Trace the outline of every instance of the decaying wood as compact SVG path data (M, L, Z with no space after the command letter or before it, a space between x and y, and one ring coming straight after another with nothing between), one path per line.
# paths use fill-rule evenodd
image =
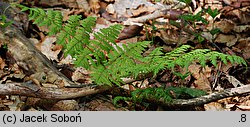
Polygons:
M28 86L27 83L14 83L0 84L0 95L21 95L34 97L41 98L62 99L73 98L101 92L108 89L108 87L87 86L81 85L84 88L63 88L69 86L74 86L78 85L71 81L64 75L53 66L49 59L38 50L35 47L29 39L24 36L20 29L21 28L17 25L21 22L16 22L13 17L18 12L14 11L14 8L9 7L9 4L1 2L1 5L6 5L0 7L0 10L4 10L8 20L14 21L14 24L9 26L5 28L0 27L0 40L2 44L6 44L8 48L8 52L13 58L18 66L30 80L37 81L39 84L30 83ZM57 86L57 88L47 88L42 85L46 83L47 84L52 84Z
M8 45L8 52L12 55L15 60L17 64L24 72L24 73L32 78L37 80L41 83L51 83L60 84L64 83L64 85L69 85L73 83L68 79L56 69L48 59L39 51L35 48L31 41L22 34L16 27L12 26L11 26L4 29L2 27L0 30L0 37L1 41Z
M67 99L81 97L89 95L103 92L109 89L111 88L107 86L106 87L102 86L94 86L96 87L91 86L87 86L83 88L53 88L39 87L33 84L25 83L8 83L4 84L0 84L0 95L19 95L23 96L40 98L49 99Z
M4 29L2 27L0 30L0 37L1 41L8 45L8 51L12 56L15 60L18 66L28 75L32 78L38 80L41 84L45 83L49 83L57 85L64 84L65 86L76 85L55 68L46 56L36 49L29 39L24 36L15 26L11 26ZM42 98L61 99L74 98L88 95L102 92L106 90L111 87L98 87L92 86L81 88L64 88L64 86L58 86L58 88L48 88L41 86L36 86L33 84L28 85L28 86L23 83L8 83L6 84L0 84L0 95L21 95Z

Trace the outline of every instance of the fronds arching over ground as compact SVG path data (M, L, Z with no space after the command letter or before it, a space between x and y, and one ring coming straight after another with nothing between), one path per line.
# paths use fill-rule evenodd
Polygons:
M51 32L48 34L54 34L58 33L57 43L63 45L65 55L70 55L74 57L76 66L81 66L92 71L91 77L98 85L110 85L115 84L119 86L124 83L121 78L131 77L136 78L140 74L145 74L152 73L155 75L160 71L164 69L174 69L175 66L185 67L186 68L194 62L199 62L204 67L209 60L214 66L217 66L217 61L221 59L225 65L229 62L246 65L246 62L240 57L233 55L228 55L206 49L200 49L190 50L192 47L188 45L184 45L170 52L164 54L161 50L161 47L155 49L147 56L143 56L142 54L150 44L150 42L146 41L134 43L130 43L126 45L118 46L116 40L123 27L118 24L102 29L98 32L93 33L92 29L95 25L96 18L92 17L88 17L85 19L81 19L81 16L74 15L70 16L68 21L63 26L62 17L59 12L50 10L46 12L44 10L37 8L28 8L24 6L21 6L23 11L29 10L30 14L29 17L33 20L35 24L48 26ZM90 39L90 34L93 34L95 39Z
M243 58L237 56L242 54L233 49L232 51L224 48L227 43L218 45L218 35L223 37L235 32L231 31L220 35L223 31L223 27L219 27L215 24L220 20L219 18L221 11L213 8L213 7L199 11L195 14L188 12L194 10L183 10L185 15L174 18L163 16L164 19L175 20L175 25L170 22L163 22L166 24L159 24L164 20L158 20L150 19L154 12L141 13L140 15L136 15L126 18L137 19L149 18L148 21L141 23L143 30L128 36L129 37L138 35L137 40L132 40L134 43L126 42L119 37L125 31L124 28L131 28L120 24L123 20L117 21L111 19L113 23L108 23L100 27L100 17L93 17L86 13L81 12L76 15L70 14L62 15L60 11L54 11L50 8L46 10L18 5L24 11L29 14L30 22L34 24L29 29L35 26L39 28L40 34L33 33L28 35L37 39L44 40L44 36L47 38L56 38L56 43L51 44L60 47L60 56L55 60L61 64L60 60L70 56L73 58L74 64L70 63L71 72L76 68L84 68L88 70L87 76L92 78L94 86L103 87L114 87L122 89L129 84L129 90L128 94L114 99L114 102L120 102L119 99L128 104L131 102L142 105L146 102L142 99L151 99L162 100L167 103L174 99L193 98L204 96L203 92L192 88L199 88L198 84L204 84L213 90L216 85L221 84L221 76L228 76L224 66L232 67L232 65L240 64L244 65L242 68L248 64ZM73 81L78 84L82 83L78 88L83 86L85 81L74 78ZM168 34L177 33L175 39L171 39L172 35L164 38L164 32ZM73 73L78 72L77 78L86 75L78 70ZM197 65L197 73L190 70L194 69L194 65ZM184 5L194 9L193 5L188 4ZM207 80L205 82L195 82L201 79ZM59 70L64 71L62 66L58 66ZM71 80L72 74L67 75ZM68 88L76 88L75 85ZM101 18L109 19L105 16ZM5 20L0 22L5 24ZM235 45L240 43L236 41ZM212 20L208 19L209 15ZM235 55L227 55L229 54L237 54ZM184 39L181 37L188 37Z

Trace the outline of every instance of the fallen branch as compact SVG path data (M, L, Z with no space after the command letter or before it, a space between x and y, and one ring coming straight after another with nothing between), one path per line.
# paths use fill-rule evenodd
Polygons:
M154 103L156 103L163 106L170 107L178 107L195 106L200 106L204 104L206 104L210 102L216 101L225 98L235 96L243 94L250 93L250 84L242 86L241 87L226 89L220 92L215 92L211 94L200 97L197 98L184 100L180 99L173 100L172 102L168 102L164 101L164 99L157 100L154 98L149 96L146 100L149 102Z
M144 23L149 20L156 19L162 17L168 18L169 19L176 20L178 16L180 16L182 12L181 11L171 10L170 6L169 8L167 8L163 10L157 10L151 14L150 14L143 16L135 18L130 18L122 23L125 25L137 25L142 26L143 24Z
M80 97L103 92L109 89L111 89L111 87L105 86L88 86L81 88L54 88L38 87L37 85L29 83L8 83L4 84L0 84L0 95L19 95L23 96L40 98L49 99L68 99Z

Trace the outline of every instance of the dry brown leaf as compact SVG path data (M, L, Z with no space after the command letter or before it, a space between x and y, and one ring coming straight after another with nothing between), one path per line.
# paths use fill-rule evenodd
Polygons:
M113 4L109 4L106 8L106 11L110 14L115 14L115 9Z
M235 23L230 20L225 19L225 20L220 21L215 23L215 27L220 29L220 31L224 33L228 33L232 31L236 25L235 24Z
M90 7L88 1L86 0L76 0L77 3L79 8L84 10L85 12L89 12L90 11Z
M239 81L239 80L234 77L227 74L226 75L226 76L228 80L235 88L241 86L245 85L243 84Z
M2 70L5 66L6 65L4 60L0 57L0 69Z
M152 12L156 10L154 7L140 6L138 6L140 7L135 10L131 10L132 15L134 16L138 16L144 13L147 13Z
M234 31L239 33L242 32L246 32L250 29L250 25L239 25L234 27Z
M100 5L100 1L98 0L89 0L89 5L92 11L96 14L99 12L101 6Z
M241 110L246 111L250 111L250 106L235 106Z
M149 2L146 0L116 0L114 4L113 3L113 7L117 14L118 18L123 17L132 17L133 15L131 11L134 10L138 9L139 5L140 6L150 7L150 9L146 11L148 12L152 10L152 9L155 5L150 2Z
M230 111L228 110L230 109L224 108L222 104L217 102L210 102L212 103L205 104L204 107L206 111Z
M224 17L230 17L230 19L238 23L239 24L248 24L250 22L250 18L249 11L247 12L243 12L242 10L249 10L249 7L241 8L241 10L238 9L234 9L233 7L228 7L228 6L224 8L224 14L223 12Z
M250 49L249 51L250 47L250 37L246 38L242 38L239 40L239 44L235 46L237 47L237 48L241 50L242 53L244 58L247 59L249 59L250 57Z
M22 103L23 104L24 103L20 100L20 96L12 96L10 97L11 103L9 100L9 103L5 103L5 105L9 105L7 106L9 107L11 111L20 111L20 107Z
M230 47L235 45L238 39L237 35L230 35L220 34L216 37L215 42L222 43L226 43L227 46Z
M127 44L128 42L131 43L135 43L139 41L138 37L134 37L130 38L122 40L116 40L120 42L115 43L120 47L122 47L123 44Z
M79 109L79 106L77 101L75 100L63 100L59 101L50 108L49 110L54 111L74 111Z
M211 92L211 88L210 83L208 79L210 76L211 72L211 68L207 67L204 68L206 69L201 69L201 65L193 64L189 66L188 69L191 73L192 75L196 80L194 82L196 88L199 89L209 92Z
M91 78L90 77L90 72L85 69L81 67L80 67L76 68L76 69L72 76L72 81L79 82L80 83L91 84L92 82Z
M222 64L221 68L222 72L226 72L225 73L229 71L229 69L233 66L230 62L227 64Z
M46 37L44 41L42 42L41 43L41 52L45 55L47 55L45 56L51 60L54 60L59 61L58 59L58 55L61 50L60 48L52 48L56 45L52 44L56 41L56 37ZM59 50L54 50L57 49Z
M132 26L125 27L119 35L118 40L121 40L133 37L139 34L143 28L143 26L134 25L130 25Z

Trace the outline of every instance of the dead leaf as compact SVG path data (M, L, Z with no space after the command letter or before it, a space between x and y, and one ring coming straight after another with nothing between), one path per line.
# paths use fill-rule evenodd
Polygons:
M63 100L59 101L53 105L50 109L52 111L74 111L79 109L79 106L77 101L75 100Z
M117 15L118 18L123 17L132 17L133 15L131 11L134 10L138 9L139 6L151 7L155 7L155 5L150 2L149 2L146 0L116 0L114 4L113 5L114 10L116 11ZM152 9L146 11L148 11L148 12L152 10Z
M76 68L76 69L72 76L72 81L75 81L80 83L91 84L92 82L91 78L90 77L90 72L85 69L81 67L80 67Z
M134 16L138 16L144 13L148 13L152 12L156 10L154 7L140 6L135 10L131 10L132 15Z
M99 12L101 6L100 5L100 1L98 0L89 0L89 5L92 11L96 14Z
M226 76L229 82L235 87L243 86L245 84L243 84L238 80L234 77L227 74L226 75Z
M56 45L52 44L56 41L56 37L46 37L44 41L42 42L41 43L41 52L45 55L47 55L45 56L51 60L54 60L59 61L58 59L58 55L61 50L60 48L52 48ZM60 50L55 50L55 49L59 49Z
M230 20L225 19L225 20L220 21L215 23L215 27L220 29L220 31L224 33L228 33L232 31L236 25L235 23Z
M4 60L0 57L0 69L2 70L5 66L6 65Z
M89 12L90 11L90 7L88 1L86 0L76 0L77 3L79 8L84 10L85 12Z
M235 106L241 110L246 111L250 111L250 106Z
M204 107L206 111L229 111L229 109L224 108L222 104L217 102L210 102L212 103L205 104Z
M239 33L243 32L247 32L250 28L250 25L239 25L234 27L234 31Z
M4 103L9 106L7 107L9 107L11 111L20 111L20 106L22 105L19 105L23 102L21 101L19 96L11 96L10 98L11 102L9 101L11 103L6 104L8 103Z
M239 38L235 35L230 35L220 34L216 37L215 42L222 43L226 43L227 46L230 47L236 44L236 43L238 39Z
M239 49L240 49L241 53L242 51L243 56L245 59L249 59L250 57L250 49L249 51L250 47L250 37L246 38L243 38L239 39L239 44L235 46Z
M130 25L132 26L125 27L119 35L118 40L121 40L133 37L139 34L143 28L143 26L134 25Z
M193 64L189 66L188 69L190 73L191 71L192 76L196 79L194 82L196 88L199 89L209 92L211 92L211 88L210 83L208 79L210 76L211 72L211 68L210 68L206 66L205 69L201 69L201 65Z
M109 4L106 8L106 11L111 14L115 14L114 4L113 6L113 4Z

